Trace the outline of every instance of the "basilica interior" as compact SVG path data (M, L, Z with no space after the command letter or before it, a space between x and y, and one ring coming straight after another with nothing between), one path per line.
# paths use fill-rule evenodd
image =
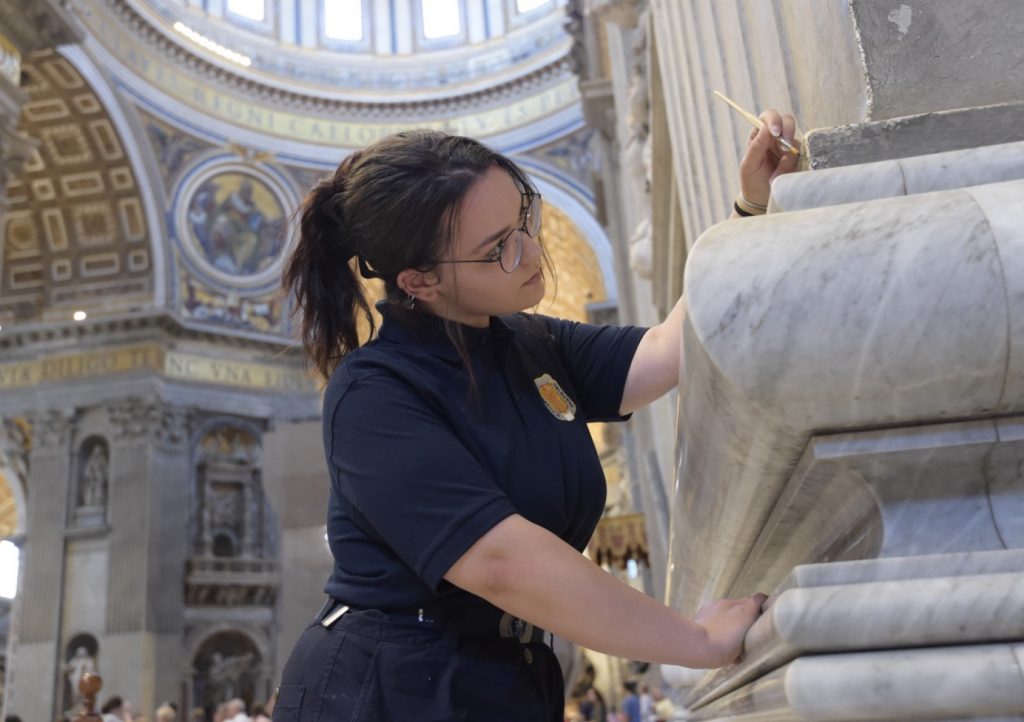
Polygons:
M743 663L710 673L607 657L558 642L570 709L591 684L616 703L625 680L664 688L680 712L700 721L1024 720L1024 84L1020 0L0 0L0 553L0 666L4 712L34 722L73 717L81 700L77 682L87 670L148 716L162 702L209 711L232 696L253 704L270 698L295 639L319 607L332 561L325 540L326 475L320 426L323 383L303 360L293 299L281 292L281 268L296 239L296 211L304 194L352 151L404 128L427 127L478 138L521 164L543 197L543 236L557 271L557 286L537 311L589 323L654 325L686 294L681 387L622 425L591 426L610 488L605 513L586 553L625 582L689 614L710 598L771 591L774 603L750 633ZM802 144L800 172L778 179L764 217L730 219L750 125L712 94L718 89L754 112L771 106L796 115Z

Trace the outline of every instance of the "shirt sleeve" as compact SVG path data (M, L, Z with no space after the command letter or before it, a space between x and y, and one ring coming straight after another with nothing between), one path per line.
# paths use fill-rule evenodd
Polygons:
M407 382L377 372L350 382L333 410L329 433L332 480L338 490L376 531L377 535L435 592L451 566L481 537L503 519L517 512L495 481L459 439L449 424Z
M631 416L619 414L626 378L637 348L648 328L632 326L593 325L549 317L542 317L554 339L564 365L573 385L586 421L625 421Z

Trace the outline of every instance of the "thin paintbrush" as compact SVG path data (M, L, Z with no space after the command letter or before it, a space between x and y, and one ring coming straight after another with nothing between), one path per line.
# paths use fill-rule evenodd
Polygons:
M765 127L764 122L757 116L747 111L732 100L720 92L715 89L714 94L725 102L745 118L759 130ZM781 146L788 152L798 156L800 155L800 151L784 138L780 136L776 139Z

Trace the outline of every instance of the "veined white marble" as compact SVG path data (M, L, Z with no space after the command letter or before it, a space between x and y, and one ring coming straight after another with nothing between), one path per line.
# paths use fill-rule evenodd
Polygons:
M689 719L705 721L764 722L842 722L852 720L952 722L956 720L1016 720L1024 713L1024 679L1020 667L1024 651L1023 644L1000 644L809 656L794 660L782 668L710 704L690 712Z
M864 582L788 589L777 596L749 632L745 644L745 659L737 666L712 672L696 686L686 703L696 709L804 654L1014 641L1024 639L1024 561L1017 555L1017 568L1004 573Z
M1024 179L1024 142L1018 142L841 167L781 176L773 184L769 212L794 211L905 195L909 195Z
M668 603L690 613L705 599L725 596L734 585L813 436L862 429L949 423L956 419L985 419L1024 410L1024 304L1015 302L1024 295L1024 180L1014 182L753 218L721 224L707 231L690 253L685 282L689 309L684 324L679 466L671 538ZM845 492L827 500L846 533L856 536L858 513L844 517ZM987 440L971 441L976 428L946 434L950 440L967 447L990 443L998 434L989 424ZM910 476L907 499L926 487L930 479ZM769 590L790 571L785 567L762 581ZM849 476L845 488L856 491L860 482L849 468L834 471ZM873 490L860 494L861 512L870 513ZM906 428L890 432L898 447ZM945 522L955 524L962 518L953 512ZM872 539L859 547L867 557ZM933 452L919 451L922 461Z
M1019 513L1024 507L1024 416L921 426L813 436L730 588L730 596L773 587L793 566L817 561L912 555L948 551L982 551L1024 545ZM999 426L1018 431L999 434Z
M1024 572L1024 548L1007 550L927 555L804 565L796 567L776 589L766 606L770 606L772 600L790 589L875 582Z

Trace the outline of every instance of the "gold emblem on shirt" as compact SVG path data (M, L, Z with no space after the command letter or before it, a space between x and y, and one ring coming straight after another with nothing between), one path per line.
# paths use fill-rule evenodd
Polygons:
M571 421L575 419L576 405L555 380L547 373L535 379L535 383L542 399L549 410L555 417L565 421Z

